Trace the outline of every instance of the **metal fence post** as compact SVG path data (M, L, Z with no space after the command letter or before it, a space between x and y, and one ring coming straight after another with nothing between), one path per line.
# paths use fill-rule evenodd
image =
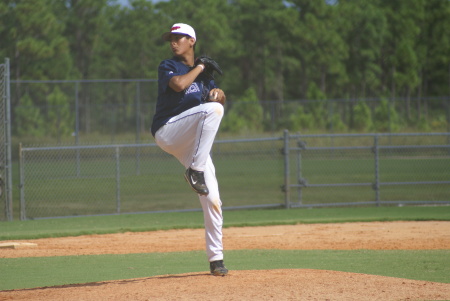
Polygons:
M297 189L298 195L298 204L302 206L302 190L306 182L302 175L302 155L301 153L307 144L300 140L300 136L298 136L297 147L297 175L298 191Z
M13 221L13 210L12 187L12 167L11 144L11 108L10 75L10 66L9 59L5 57L5 63L0 65L0 124L0 167L1 171L0 176L0 191L3 190L2 198L4 201L5 217L7 221Z
M26 206L25 201L24 186L25 188L24 181L25 174L24 171L24 155L22 147L22 143L20 143L19 146L19 184L20 204L20 220L26 220Z
M12 149L11 134L11 103L10 98L11 100L10 94L11 96L10 89L10 66L9 59L6 59L7 84L6 86L7 98L6 96L7 101L6 106L6 124L7 144L6 148L7 154L7 164L5 165L7 178L7 190L4 192L8 194L6 196L8 199L9 206L9 211L8 220L11 221L13 220L13 203L12 186L13 188L12 179L12 152L11 147Z
M121 211L120 191L120 149L118 146L115 148L116 168L116 213L120 213Z
M136 142L137 144L141 142L140 132L141 130L141 112L140 91L140 84L138 81L136 84L136 113L135 111L136 117ZM140 175L140 156L141 150L138 146L138 148L136 148L136 175Z
M285 205L286 209L290 209L290 183L289 179L290 175L289 160L289 152L290 154L289 147L290 143L289 142L289 134L288 130L284 130L284 146L283 150L284 160L285 179L284 183L285 201Z
M448 99L446 100L447 108L447 131L449 134L447 137L447 141L449 145L450 143L450 99Z
M79 84L78 80L75 84L75 135L75 145L78 146L79 144L79 130L80 122L79 111L80 107L79 102ZM76 176L79 177L80 175L80 151L78 148L76 151Z
M380 206L380 194L379 169L379 152L378 139L378 135L375 135L374 138L374 152L375 172L375 181L374 186L375 194L376 206Z

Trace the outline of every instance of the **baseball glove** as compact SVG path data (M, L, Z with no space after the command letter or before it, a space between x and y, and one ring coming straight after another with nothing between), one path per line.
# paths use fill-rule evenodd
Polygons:
M214 71L215 71L221 75L223 74L223 72L218 64L211 58L207 56L203 55L202 55L195 60L194 66L197 66L198 64L202 64L206 67L205 68L203 72L206 76L210 80L214 79Z

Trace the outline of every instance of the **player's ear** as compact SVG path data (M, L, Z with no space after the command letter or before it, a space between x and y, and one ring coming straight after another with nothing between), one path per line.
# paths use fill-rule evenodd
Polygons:
M196 42L196 40L194 38L190 37L189 40L190 46L193 47L195 46Z

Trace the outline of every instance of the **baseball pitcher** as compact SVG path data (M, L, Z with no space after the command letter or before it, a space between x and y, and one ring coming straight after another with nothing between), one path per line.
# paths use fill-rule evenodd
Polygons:
M161 62L158 68L158 96L156 110L151 128L152 133L158 146L166 152L177 158L186 169L184 176L186 180L198 195L202 206L204 217L206 248L211 274L218 276L225 276L228 272L223 262L222 225L223 225L222 206L214 166L210 156L210 152L224 112L223 105L226 99L224 92L215 85L214 78L214 72L222 74L220 67L212 58L201 56L195 59L196 34L191 26L181 23L175 23L170 31L163 34L163 40L168 41L174 57Z

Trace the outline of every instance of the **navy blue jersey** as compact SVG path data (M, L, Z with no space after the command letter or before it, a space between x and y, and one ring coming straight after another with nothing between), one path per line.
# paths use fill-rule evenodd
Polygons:
M161 62L158 68L158 97L156 107L156 111L153 120L151 128L152 135L155 136L156 131L161 127L166 124L169 119L189 109L207 101L210 90L217 87L214 82L214 80L209 80L201 73L189 87L181 92L177 92L169 87L169 81L174 76L183 75L189 72L191 68L175 58L165 60Z

